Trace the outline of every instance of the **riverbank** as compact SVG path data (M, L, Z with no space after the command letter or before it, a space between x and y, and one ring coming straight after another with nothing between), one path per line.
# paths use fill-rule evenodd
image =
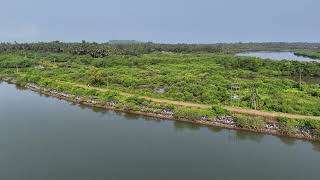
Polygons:
M315 60L316 61L320 61L320 52L318 51L314 51L309 50L305 51L300 51L293 53L297 56L307 57Z
M285 136L293 138L314 141L320 141L319 137L314 135L315 133L315 129L306 127L299 127L294 133L290 133L282 131L282 125L279 120L271 119L264 119L265 123L261 127L249 126L253 128L247 128L246 126L242 126L237 119L237 114L220 115L213 118L203 117L196 119L191 120L186 117L181 118L176 116L174 110L170 109L161 109L161 111L157 111L149 112L151 107L140 107L139 110L134 110L120 106L117 106L117 102L113 101L105 101L105 102L91 98L82 97L71 94L65 92L61 92L53 89L44 88L32 83L28 83L23 86L24 87L38 93L57 98L72 102L89 106L94 107L123 112L146 116L170 120L180 121L190 123L207 126L218 127L237 130L254 132L259 133L268 134L278 136ZM17 82L13 79L8 78L4 78L3 81L10 83L17 84ZM248 118L254 118L250 120L256 121L254 120L258 117L252 117L248 116Z

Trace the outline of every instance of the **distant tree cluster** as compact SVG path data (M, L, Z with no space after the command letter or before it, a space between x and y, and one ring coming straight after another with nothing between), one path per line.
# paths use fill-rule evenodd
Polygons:
M112 41L108 43L103 43L87 42L83 40L81 43L66 43L58 41L33 43L0 43L0 53L9 52L15 52L20 51L52 53L68 53L74 55L89 55L95 58L104 57L111 55L131 55L136 56L155 52L180 53L234 53L248 51L284 51L286 50L291 51L320 48L320 43L240 43L228 43L206 44L160 44L149 42L145 43L134 41L121 41L121 43L116 43L119 41Z

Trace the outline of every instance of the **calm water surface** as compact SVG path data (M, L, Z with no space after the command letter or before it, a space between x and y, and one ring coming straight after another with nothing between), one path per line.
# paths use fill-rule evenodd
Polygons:
M303 141L258 134L215 128L210 128L172 121L168 121L96 109L75 105L68 102L43 96L28 90L24 90L1 82L0 87L0 180L86 180L135 179L139 180L172 179L180 179L189 180L193 179L256 180L285 179L296 180L300 179L316 180L320 179L320 144Z
M236 55L240 56L244 56L257 57L265 59L282 60L287 60L302 61L306 61L308 62L313 61L320 62L320 60L308 58L309 57L297 56L291 52L247 52L245 53L240 53Z

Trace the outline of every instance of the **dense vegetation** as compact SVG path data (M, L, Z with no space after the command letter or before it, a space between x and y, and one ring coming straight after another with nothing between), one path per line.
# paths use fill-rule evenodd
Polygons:
M306 50L302 51L299 51L295 52L295 55L307 57L315 59L320 59L320 50L314 51L316 50Z
M12 44L4 43L0 44L0 78L13 78L17 84L33 83L38 86L58 92L73 95L75 100L104 107L111 106L115 109L125 111L131 111L165 115L184 120L195 121L201 120L210 122L223 117L227 114L231 115L235 126L246 129L262 130L271 126L267 118L236 114L230 114L222 106L233 106L251 108L268 111L272 111L320 116L320 63L314 62L279 61L265 60L252 57L244 57L234 56L235 53L245 51L293 51L297 54L314 58L318 55L316 50L320 44L290 43L247 43L200 45L190 45L182 44L172 45L148 43L120 43L116 42L101 44L84 42L80 43L63 43L59 42L24 44ZM280 133L288 135L304 134L308 137L320 137L320 121L304 119L297 120L293 119L280 118L276 123L271 123ZM143 96L193 102L211 105L211 108L199 108L183 107L171 104L154 102L140 97ZM101 87L104 91L93 88L83 88L88 87Z
M285 134L292 135L298 132L302 128L307 128L316 130L314 132L314 134L315 136L320 137L320 121L308 120L309 119L296 120L298 119L294 120L285 118L281 118L279 119L280 131Z
M250 129L254 129L258 130L259 129L263 129L266 125L265 119L261 117L254 117L242 115L237 114L239 115L234 115L236 118L236 122L237 126L244 128Z
M320 79L320 64L312 62L276 61L247 57L239 57L221 52L211 53L204 52L200 53L193 49L194 53L174 53L161 49L154 52L147 50L152 47L177 48L181 45L135 44L116 45L106 44L97 44L97 51L91 51L95 43L82 43L68 44L56 42L40 44L1 44L2 52L0 56L0 75L5 76L17 76L21 80L45 85L54 80L108 88L118 91L140 95L207 104L218 104L254 108L262 110L284 112L311 115L320 115L320 92L319 83L309 83L307 78ZM235 83L240 84L239 100L232 98L230 86ZM138 47L142 48L140 53L132 55L123 52L131 52ZM188 48L202 49L206 46L186 45ZM94 55L90 52L107 53L104 55ZM111 50L101 51L100 46ZM301 73L303 80L300 85L299 78ZM250 44L245 44L242 48L247 48ZM233 44L224 46L232 47L237 45ZM253 97L256 102L253 106ZM122 51L117 49L122 46ZM213 48L220 45L212 45ZM83 47L80 51L77 47ZM77 50L72 51L73 47Z
M150 42L146 43L133 42L129 41L113 41L106 43L99 44L94 42L90 43L83 41L80 43L64 43L57 41L46 43L0 43L0 53L17 52L21 51L26 52L60 53L66 53L74 55L89 55L96 58L99 57L104 57L114 55L129 55L136 56L150 53L161 52L184 53L233 53L251 51L300 51L300 50L320 48L320 43L240 43L229 43L207 44L158 44Z

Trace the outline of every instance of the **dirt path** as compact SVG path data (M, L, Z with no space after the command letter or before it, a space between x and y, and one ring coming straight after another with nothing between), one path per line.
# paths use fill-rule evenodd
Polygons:
M284 113L278 112L268 112L242 108L234 107L224 107L226 110L231 112L244 114L261 116L271 118L282 117L286 117L292 119L313 119L320 120L320 116L310 116L295 114ZM176 101L163 99L154 98L143 96L141 97L143 98L154 102L161 103L165 103L172 104L180 106L192 107L203 108L208 108L212 107L210 105L193 103L189 102ZM103 92L107 92L110 91L109 89L94 87L79 84L66 82L61 82L60 80L61 83L65 83L73 85L73 86L85 89L95 90ZM122 92L118 93L123 96L135 96L132 94Z
M280 117L286 117L292 119L311 119L320 120L320 117L318 116L309 116L297 114L293 114L277 112L269 112L261 111L250 109L241 108L233 107L225 107L225 109L231 112L240 113L244 114L255 115L260 116L273 118Z

